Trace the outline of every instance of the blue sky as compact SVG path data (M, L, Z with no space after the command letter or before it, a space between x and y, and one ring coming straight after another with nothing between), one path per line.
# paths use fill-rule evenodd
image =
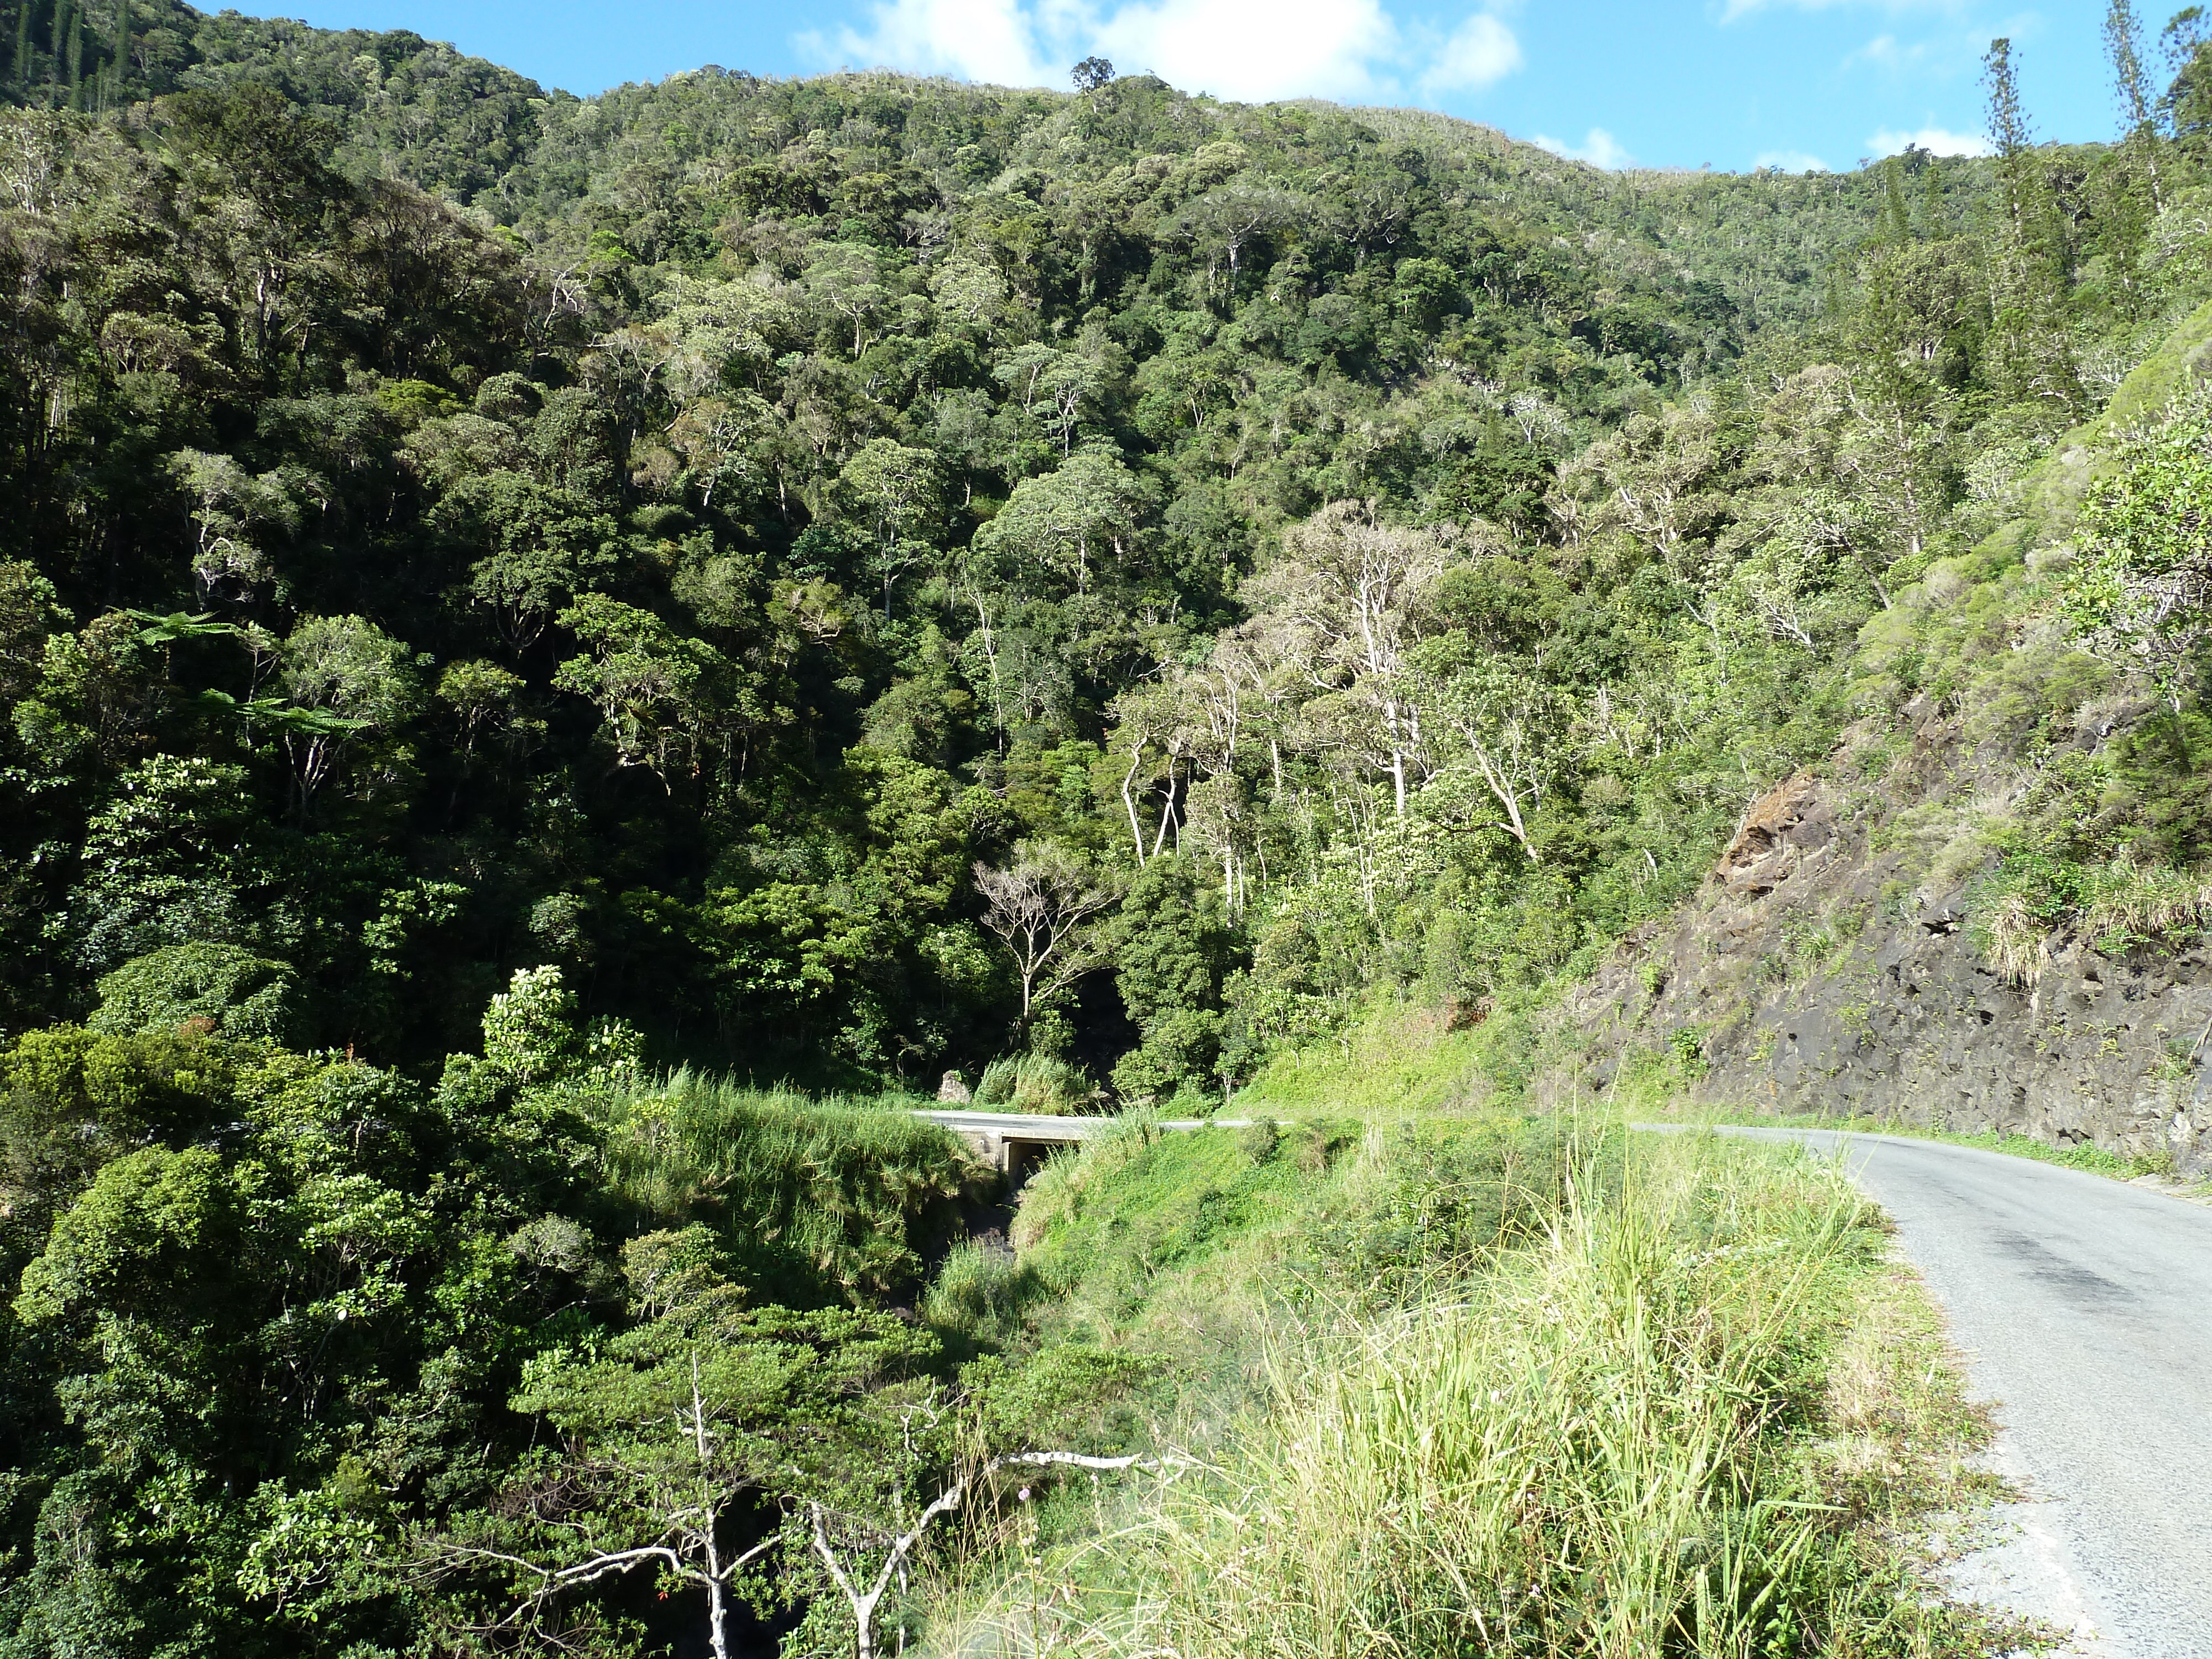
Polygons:
M1315 94L1354 103L1415 103L1483 122L1606 166L1847 167L1914 139L1945 153L1978 147L1983 119L1978 62L1995 34L2013 38L2026 101L2039 137L2078 140L2109 137L2116 125L2100 34L2102 0L2017 9L1974 0L815 0L803 4L713 0L315 0L305 16L318 26L410 28L580 94L713 63L767 75L884 66L1009 83L1066 86L1068 64L1097 51L1127 73L1147 68L1184 88L1250 100ZM2170 6L2144 13L2154 37Z

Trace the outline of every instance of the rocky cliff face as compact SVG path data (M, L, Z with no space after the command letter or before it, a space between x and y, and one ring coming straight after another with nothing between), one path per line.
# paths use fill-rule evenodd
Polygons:
M1956 726L1920 712L1910 752L1874 787L1801 773L1756 801L1697 899L1672 921L1644 928L1568 1005L1582 1048L1579 1085L1603 1086L1637 1056L1668 1052L1703 1060L1698 1098L1765 1111L1864 1114L1961 1132L2003 1131L2163 1160L2185 1174L2212 1169L2212 950L2140 947L2122 957L2100 954L2063 937L2046 941L2050 964L2033 984L2013 983L1986 966L1967 912L1969 887L1990 856L1973 832L1980 811L2001 803L2013 779L1961 756Z
M2019 516L1964 561L1941 561L1862 633L1853 672L1883 704L1906 695L1901 665L1926 649L1930 672L1911 677L1915 688L1953 676L1951 691L1922 693L1851 734L1820 772L1790 777L1753 804L1700 893L1670 921L1643 928L1565 1006L1571 1065L1551 1081L1582 1091L1670 1050L1702 1074L1692 1092L1713 1103L1772 1111L1875 1115L1942 1129L2019 1133L2165 1162L2184 1175L2212 1171L2212 951L2202 936L2103 951L2062 932L2041 941L2039 972L2015 981L1989 965L1972 909L1975 882L1991 867L1995 826L2014 823L2041 767L2082 766L2157 705L2067 654L2024 585L2070 560L2077 507L2129 428L2212 377L2212 304L2205 305L2129 375L2104 415L2066 436L2018 488Z

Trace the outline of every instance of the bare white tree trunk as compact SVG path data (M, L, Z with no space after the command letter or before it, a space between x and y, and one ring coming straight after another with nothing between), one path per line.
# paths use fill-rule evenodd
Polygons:
M1166 790L1160 822L1152 843L1152 856L1158 857L1162 852L1176 805L1176 757L1172 752L1169 758Z
M1140 739L1131 750L1131 764L1122 781L1121 793L1133 835L1135 855L1140 868L1146 860L1146 849L1140 823L1134 805L1132 786L1142 763L1144 744Z
M808 1504L812 1547L846 1600L856 1622L855 1659L875 1659L873 1621L876 1610L894 1577L900 1575L909 1555L939 1516L960 1509L972 1480L1007 1467L1071 1467L1098 1471L1121 1471L1136 1468L1181 1467L1186 1461L1175 1456L1149 1459L1136 1455L1105 1458L1065 1451L1011 1454L989 1461L973 1476L956 1480L926 1507L911 1528L890 1540L888 1555L871 1584L863 1591L847 1571L829 1536L829 1511L819 1501Z

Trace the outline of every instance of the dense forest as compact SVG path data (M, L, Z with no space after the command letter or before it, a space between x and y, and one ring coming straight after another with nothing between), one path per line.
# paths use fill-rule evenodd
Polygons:
M1214 106L1138 78L1063 97L864 76L781 84L710 70L580 104L412 40L133 12L124 77L27 36L15 63L33 100L115 109L10 117L9 646L14 718L4 1017L15 1026L88 1012L105 977L155 954L180 985L254 982L295 1042L408 1067L459 1047L514 968L556 963L588 1011L634 1023L659 1059L842 1085L919 1080L1028 1047L1066 1054L1123 1095L1219 1094L1278 1042L1326 1026L1376 981L1419 977L1469 1001L1541 975L1667 904L1697 877L1755 778L1825 745L1821 668L1975 507L1963 434L2007 453L2087 409L2094 385L2038 356L2063 320L1992 299L1983 252L2003 215L1994 168L1919 155L1851 178L1604 175L1425 116ZM2035 254L2104 279L2064 298L2097 327L2160 319L2195 265L2157 258L2120 152L2070 155L2028 223ZM976 865L1097 921L1062 943L1002 948Z
M661 1536L672 1593L811 1652L868 1638L864 1579L906 1563L924 1487L1023 1445L1132 1455L1152 1374L1109 1343L1002 1341L1004 1262L963 1255L969 1290L927 1280L989 1176L911 1119L772 1091L933 1092L950 1070L996 1104L1211 1112L1267 1066L1401 1000L1474 1024L1573 977L1694 890L1759 791L1918 696L1960 696L1915 597L1986 577L2043 459L2212 294L2212 46L2193 7L2153 41L2115 4L2116 143L2039 144L2001 40L1989 58L1992 156L1899 155L1849 174L1601 173L1423 112L1222 104L1091 62L1065 94L864 74L783 82L712 68L579 100L405 33L332 33L151 0L17 0L0 49L0 1266L22 1291L5 1316L0 1589L8 1655L635 1650L686 1638L605 1553ZM2197 685L2212 447L2203 411L2129 430L2134 470L2090 494L2086 556L1978 635L1983 657L2035 645L2072 712L2124 679L2094 747L2061 744L1994 890L2021 932L2091 902L2099 869L2190 870L2209 850ZM1402 1194L1320 1229L1316 1272L1363 1282ZM1427 1148L1479 1188L1528 1147ZM772 1583L730 1553L781 1541ZM641 1401L693 1441L644 1436Z

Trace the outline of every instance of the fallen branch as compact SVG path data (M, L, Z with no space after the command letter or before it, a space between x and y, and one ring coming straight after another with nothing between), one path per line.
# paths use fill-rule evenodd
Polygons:
M871 1585L864 1591L858 1588L838 1558L830 1537L830 1510L818 1500L809 1504L811 1545L846 1600L856 1624L856 1659L873 1659L875 1650L872 1623L877 1607L893 1578L937 1518L960 1508L970 1486L976 1481L1009 1467L1074 1467L1097 1472L1121 1472L1132 1468L1188 1468L1193 1460L1173 1455L1149 1458L1138 1455L1102 1458L1065 1450L1006 1454L988 1462L972 1474L956 1480L927 1506L910 1528L890 1540L889 1552Z

